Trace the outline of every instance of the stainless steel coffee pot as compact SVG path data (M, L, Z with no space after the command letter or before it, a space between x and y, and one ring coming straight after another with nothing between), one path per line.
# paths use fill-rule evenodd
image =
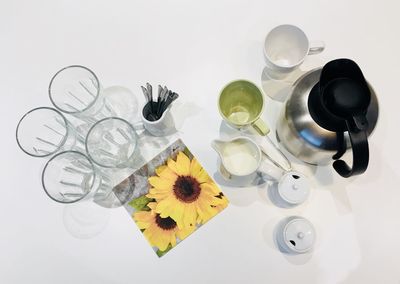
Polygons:
M376 95L370 84L365 80L361 71L356 63L348 59L337 59L328 63L322 68L315 69L306 73L295 82L291 94L285 103L277 123L277 139L289 152L304 162L316 165L325 165L333 162L333 167L341 176L346 177L363 173L368 166L369 152L367 138L373 131L377 122L379 109ZM347 151L353 154L352 167L339 158Z

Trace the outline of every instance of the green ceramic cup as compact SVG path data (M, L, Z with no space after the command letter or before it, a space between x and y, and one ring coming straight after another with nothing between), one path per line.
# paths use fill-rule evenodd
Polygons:
M264 97L260 89L256 85L249 81L243 80L237 80L232 82L231 82L224 87L219 96L218 103L219 110L221 115L226 122L236 128L242 128L252 126L260 135L267 135L269 132L269 128L265 122L260 117L264 108Z

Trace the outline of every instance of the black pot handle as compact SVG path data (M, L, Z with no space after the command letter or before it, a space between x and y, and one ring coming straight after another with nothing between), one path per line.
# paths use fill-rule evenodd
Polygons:
M353 122L346 121L346 124L348 131L351 143L353 156L353 164L351 169L344 160L336 160L333 164L334 169L343 177L348 177L361 174L365 172L368 166L369 160L369 149L368 145L367 134L365 124L360 125L360 120L357 119Z
M342 132L338 132L336 133L337 139L337 149L338 149L336 154L332 157L335 160L337 160L341 158L346 151L347 149L346 140L345 142L344 133Z

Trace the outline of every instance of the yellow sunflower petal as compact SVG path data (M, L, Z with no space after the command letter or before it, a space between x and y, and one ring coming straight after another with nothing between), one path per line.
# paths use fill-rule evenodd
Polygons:
M207 183L204 183L200 185L201 189L201 195L205 195L213 197L219 195L220 193L220 192L217 187L211 184Z
M177 156L176 165L178 170L178 174L181 175L185 176L190 174L190 160L183 152L179 152Z
M146 197L151 198L153 198L157 200L157 201L162 200L170 196L170 192L167 190L160 190L155 188L151 188L146 196Z
M134 213L133 212L133 217L135 221L138 221L151 222L151 221L154 217L151 212L152 211L138 211Z
M169 168L165 165L160 165L162 166L158 166L155 170L156 173L159 177L160 175L164 170L168 169Z
M162 218L168 217L170 212L174 210L174 206L177 204L174 204L174 198L170 196L169 197L157 203L157 205L155 209L155 212L160 213Z
M210 205L216 205L218 202L215 200L216 198L213 193L202 189L198 198L195 202L196 203L200 203Z
M175 234L171 234L170 239L170 243L172 247L176 246L176 235Z
M146 223L148 222L136 221L136 223L138 227L140 230L146 229L152 224Z
M203 169L199 162L198 162L196 158L193 158L191 162L190 170L191 174L191 176L195 178L200 175L200 173L202 170Z
M148 229L144 230L143 234L148 241L151 245L151 246L155 246L155 243L153 239L157 234L157 228L156 228L153 223Z
M157 246L161 251L165 251L170 243L171 239L171 232L167 231L162 233L161 233L157 236L156 241L157 239Z
M151 245L160 248L158 247L162 246L161 233L162 233L160 228L159 228L155 225L152 226L152 227L144 231L144 234L147 239Z
M201 196L202 201L203 204L206 203L211 206L215 206L224 204L227 200L226 201L212 194L203 192ZM205 202L206 201L208 202Z
M225 206L225 207L227 206L229 202L227 198L224 196L220 197L216 197L216 202L213 202L217 204L217 206Z
M157 175L162 178L167 179L173 182L175 182L177 178L177 175L172 169L165 165L161 165L163 166L160 166L155 170Z
M177 231L176 234L177 237L181 240L185 239L188 236L196 229L196 227L193 223L193 226L189 227L186 227L182 229Z
M161 228L155 223L153 223L150 227L143 232L144 235L148 241L151 245L152 246L156 247L162 251L166 250L169 244L171 239L171 235L175 236L175 234L174 230L168 231L169 230L164 230Z
M228 204L229 203L224 203L222 204L218 205L214 208L219 212L220 212L226 208Z
M140 212L135 212L133 215L133 219L134 219L137 225L140 229L144 229L148 228L151 224L154 217L150 212L146 211L138 211Z
M148 207L153 210L154 210L157 204L156 202L150 202L147 204L147 208Z
M203 216L207 213L203 212L202 206L200 204L196 204L196 210L198 214L197 220L197 224L198 223L200 224L203 217Z
M169 190L173 187L174 183L173 181L155 176L153 176L148 178L148 182L155 188L163 190Z
M177 164L173 159L169 158L167 162L167 164L168 168L176 174L179 175L179 171L177 167Z
M149 190L149 192L154 193L167 193L169 194L171 190L172 189L167 188L169 189L163 189L152 187Z
M211 183L207 183L207 186L209 186L211 191L216 195L218 195L222 192L221 191L217 184L213 182L209 182Z
M208 174L203 168L196 177L196 178L200 184L204 183L211 183L212 181L212 180Z
M193 158L191 164L191 173L190 171L191 176L195 178L199 183L209 183L213 182L209 175L208 174L205 170L195 158Z
M217 214L218 212L215 208L211 207L211 206L204 203L197 203L197 207L200 218L201 224L203 224L209 220Z
M149 228L147 228L147 229L143 231L143 234L150 244L153 245L151 242L152 232L153 231Z
M160 214L161 218L171 217L177 224L179 228L182 228L184 224L183 223L182 219L184 212L185 205L175 201L177 200L173 197L169 197L169 198L162 200L158 203L155 211Z
M183 220L184 227L187 228L195 225L197 217L197 212L195 204L191 203L189 204L187 204L184 209Z

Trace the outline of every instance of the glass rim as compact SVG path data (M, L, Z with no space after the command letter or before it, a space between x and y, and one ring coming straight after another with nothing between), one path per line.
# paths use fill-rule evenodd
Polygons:
M84 154L78 151L70 150L66 151L64 151L59 153L55 155L47 161L42 171L41 179L42 185L43 188L47 196L51 199L59 203L66 204L74 203L79 201L85 198L90 193L91 193L95 184L96 176L97 178L96 170L91 160ZM50 194L46 187L44 180L44 176L47 168L52 161L61 155L67 154L69 153L76 154L81 156L83 157L89 162L92 169L93 175L93 182L89 189L87 193L83 194L80 198L74 200L68 201L64 201L57 199Z
M54 107L58 109L59 111L73 115L74 114L78 114L83 112L92 107L95 103L99 97L100 93L100 82L97 76L93 71L86 67L81 65L71 65L63 68L56 72L51 79L49 84L48 91L49 96L50 100ZM63 71L72 68L80 68L84 69L93 75L98 85L97 92L95 97L91 103L81 110L76 111L72 111L66 110L62 108L53 100L52 95L52 90L51 92L52 85L54 80L57 76L59 74Z
M20 119L17 125L16 130L16 138L17 144L22 151L30 156L35 157L47 157L52 155L58 151L60 150L60 149L65 143L69 134L68 124L67 120L63 114L61 112L54 108L48 107L39 107L32 109L23 115ZM59 146L53 151L47 154L40 155L36 155L34 154L29 152L23 148L20 142L19 135L18 134L20 125L24 118L33 112L38 110L42 110L44 109L52 111L53 111L61 117L63 121L65 126L66 132Z
M131 123L126 120L119 117L108 117L100 120L93 124L89 130L86 136L85 142L85 146L86 152L90 160L97 165L101 167L108 168L116 168L120 165L132 159L133 156L135 155L138 142L138 136L134 128ZM88 140L94 128L101 123L102 123L109 120L118 120L122 122L128 126L132 131L135 137L134 150L127 160L116 165L109 165L103 164L95 160L90 153L88 145Z

